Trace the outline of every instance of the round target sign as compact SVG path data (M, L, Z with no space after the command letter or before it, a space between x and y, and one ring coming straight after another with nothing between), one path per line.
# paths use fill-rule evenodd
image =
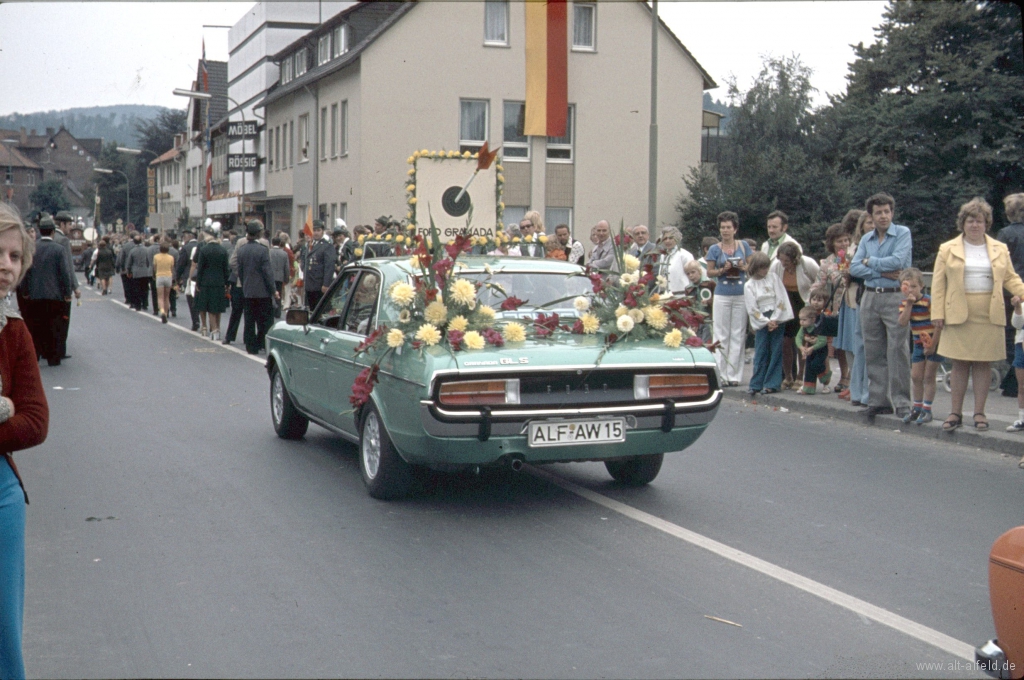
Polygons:
M455 186L451 186L442 194L442 207L447 214L453 217L460 217L464 215L469 211L471 203L469 192L465 192L457 202L456 200L463 187Z

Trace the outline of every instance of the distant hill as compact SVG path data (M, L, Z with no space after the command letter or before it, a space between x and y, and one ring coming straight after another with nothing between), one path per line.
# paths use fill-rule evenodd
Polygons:
M139 120L148 120L156 117L165 107L145 105L127 105L84 107L22 114L17 112L0 117L0 129L17 130L24 126L28 131L35 129L38 134L43 134L48 127L59 128L62 123L77 138L103 138L105 143L115 141L122 145L135 146L138 142L134 123Z

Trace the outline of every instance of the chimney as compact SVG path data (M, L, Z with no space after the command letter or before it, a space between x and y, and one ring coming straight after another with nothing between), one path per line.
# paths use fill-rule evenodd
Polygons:
M26 128L22 126L20 129L20 145L24 147L27 143L27 139L28 135L27 136Z
M46 129L46 133L48 137L52 137L55 133L55 129L52 127L47 127Z

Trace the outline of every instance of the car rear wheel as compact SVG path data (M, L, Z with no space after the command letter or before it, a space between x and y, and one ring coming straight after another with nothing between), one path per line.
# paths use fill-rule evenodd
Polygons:
M605 461L606 469L615 480L630 486L640 486L645 485L654 480L661 469L664 457L664 453L643 455L617 460Z
M301 439L308 429L309 420L296 409L286 388L280 370L275 366L271 379L271 412L274 428L278 436L284 439Z
M370 403L362 420L360 435L359 458L360 470L370 496L382 500L396 499L406 496L411 489L414 479L412 467L401 458L395 450L376 408Z

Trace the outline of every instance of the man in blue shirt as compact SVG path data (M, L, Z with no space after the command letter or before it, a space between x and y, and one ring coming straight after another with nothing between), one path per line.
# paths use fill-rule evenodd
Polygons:
M850 275L864 280L864 293L859 307L869 382L869 395L868 406L864 412L867 417L895 412L900 416L910 409L910 373L909 326L900 326L898 322L899 308L902 297L898 279L901 270L910 266L912 261L912 240L910 230L905 226L892 223L895 204L894 199L886 193L872 195L866 202L866 211L871 215L875 230L862 237L850 266Z

